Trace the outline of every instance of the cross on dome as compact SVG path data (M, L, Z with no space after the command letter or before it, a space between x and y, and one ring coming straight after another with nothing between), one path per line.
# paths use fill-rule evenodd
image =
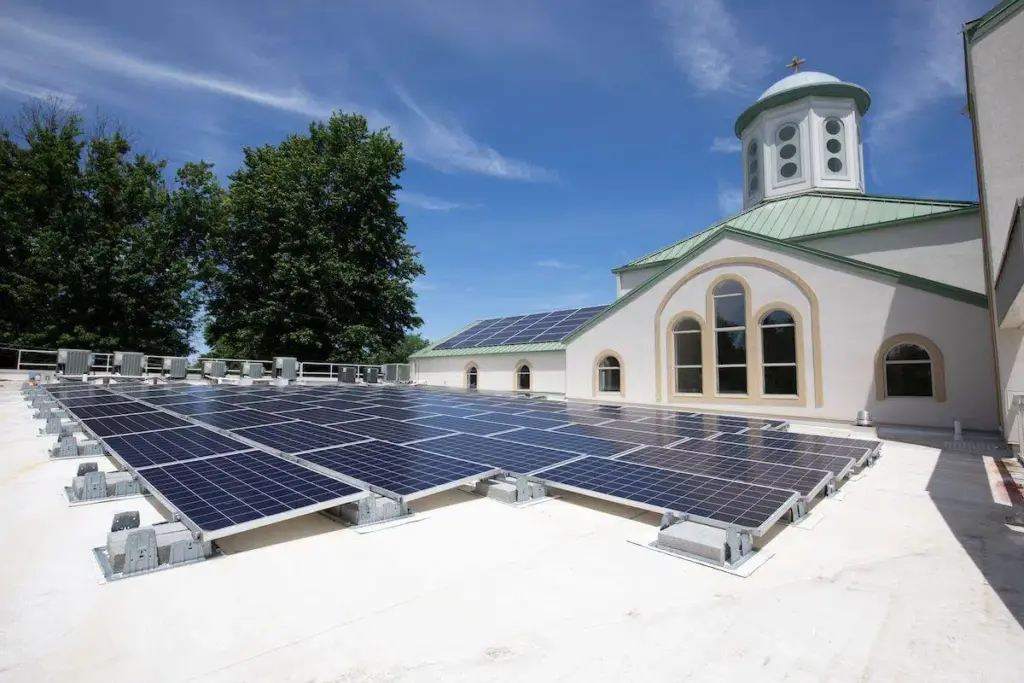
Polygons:
M806 60L798 57L794 56L790 63L786 65L786 68L792 68L794 73L798 73L800 69L800 66L804 64Z

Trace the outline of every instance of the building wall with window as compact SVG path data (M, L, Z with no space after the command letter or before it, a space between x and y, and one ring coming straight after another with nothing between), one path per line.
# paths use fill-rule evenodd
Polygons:
M571 341L566 350L567 395L571 398L669 404L681 407L853 421L858 410L868 408L881 423L948 427L957 419L967 428L991 429L995 426L994 385L991 369L991 345L986 333L987 309L898 283L894 279L822 259L728 237L717 242ZM886 397L876 387L876 371L885 340L900 340L904 334L922 336L941 351L944 396ZM783 311L794 320L793 330L771 332L772 337L791 334L796 343L797 394L775 396L765 390L761 321L770 311ZM701 327L700 392L681 394L675 391L676 373L673 327L682 318L694 319ZM713 331L716 284L734 280L742 290L742 326L725 319L721 337ZM746 394L729 394L719 390L716 338L740 338L747 343L740 363L728 362L722 377L746 379ZM597 392L593 374L601 356L613 352L621 359L621 393ZM773 363L768 382L783 385L793 363Z
M518 387L516 370L525 363L530 369L530 391L560 394L565 394L565 355L562 351L515 354L498 354L475 357L471 355L413 359L413 375L415 380L434 386L466 388L467 371L471 365L477 369L477 389L484 391L513 391Z

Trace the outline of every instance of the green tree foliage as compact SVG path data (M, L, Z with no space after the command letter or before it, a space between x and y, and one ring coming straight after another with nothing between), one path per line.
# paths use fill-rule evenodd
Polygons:
M208 275L208 236L225 217L225 195L207 163L187 163L178 172L173 190L164 181L166 162L133 153L130 142L118 131L85 133L81 117L50 102L29 106L15 125L0 128L0 344L41 348L76 346L101 350L141 350L156 354L183 354L191 351L189 340L197 329L204 277Z
M379 355L374 361L376 364L397 363L408 363L411 355L416 352L430 345L432 343L418 334L408 334L391 349Z
M311 123L307 135L292 135L278 145L244 149L243 167L231 176L229 215L225 229L213 240L217 268L210 282L208 344L244 357L294 356L304 359L367 361L400 346L407 330L422 324L416 313L412 281L424 271L413 248L405 241L406 225L394 196L405 164L401 146L386 130L370 131L363 116L337 113L324 123Z

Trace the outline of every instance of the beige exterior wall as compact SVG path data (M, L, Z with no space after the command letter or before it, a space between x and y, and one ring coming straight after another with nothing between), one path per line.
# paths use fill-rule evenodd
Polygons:
M413 376L415 380L434 386L445 386L455 388L465 388L466 371L471 363L478 369L478 389L484 391L512 391L515 387L515 370L523 361L531 366L531 391L560 394L565 394L565 356L563 351L514 354L487 355L476 357L472 355L414 359Z
M980 213L912 223L898 227L864 231L807 241L802 244L807 246L980 293L985 293L984 270Z
M896 284L890 280L733 239L725 238L570 343L566 352L567 395L571 398L614 400L636 403L659 403L702 409L853 421L858 410L869 409L880 423L943 427L951 427L954 420L961 420L965 428L992 429L996 426L995 395L986 309ZM783 399L760 396L760 338L756 326L748 327L749 397L716 397L714 387L702 397L674 397L669 326L681 312L694 312L708 324L708 289L723 276L735 276L749 286L748 316L782 303L801 320L800 344L803 354L799 397ZM877 398L874 363L884 341L902 333L924 336L940 349L944 358L946 395L944 402L933 398ZM596 396L591 375L597 355L612 350L623 359L623 396ZM705 376L713 372L713 344L710 332L705 334Z
M662 270L668 264L662 264L659 266L622 272L617 274L617 297L623 296L636 287L641 285Z

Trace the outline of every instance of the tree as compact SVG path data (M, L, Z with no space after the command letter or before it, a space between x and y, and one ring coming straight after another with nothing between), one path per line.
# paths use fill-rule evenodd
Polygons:
M292 135L278 145L244 149L243 167L230 177L228 221L213 243L217 269L211 278L207 342L212 348L229 349L243 357L265 358L278 354L313 359L363 362L401 344L407 330L422 324L416 313L412 280L425 272L414 249L405 241L406 225L396 203L397 180L404 168L403 148L386 130L370 131L363 116L337 113L326 122L310 124L307 135Z
M394 363L408 363L411 355L416 352L430 345L431 342L418 334L409 334L404 337L395 347L381 354L375 359L375 363L379 364Z
M182 355L190 351L190 336L195 332L202 293L201 281L208 271L208 235L223 218L224 194L206 163L187 164L177 172L175 189L169 189L163 177L167 162L132 153L131 143L118 131L84 134L81 117L52 102L32 104L21 116L18 136L5 129L0 136L0 321L0 340L3 344L36 347L78 346L100 350L140 350L156 354Z

